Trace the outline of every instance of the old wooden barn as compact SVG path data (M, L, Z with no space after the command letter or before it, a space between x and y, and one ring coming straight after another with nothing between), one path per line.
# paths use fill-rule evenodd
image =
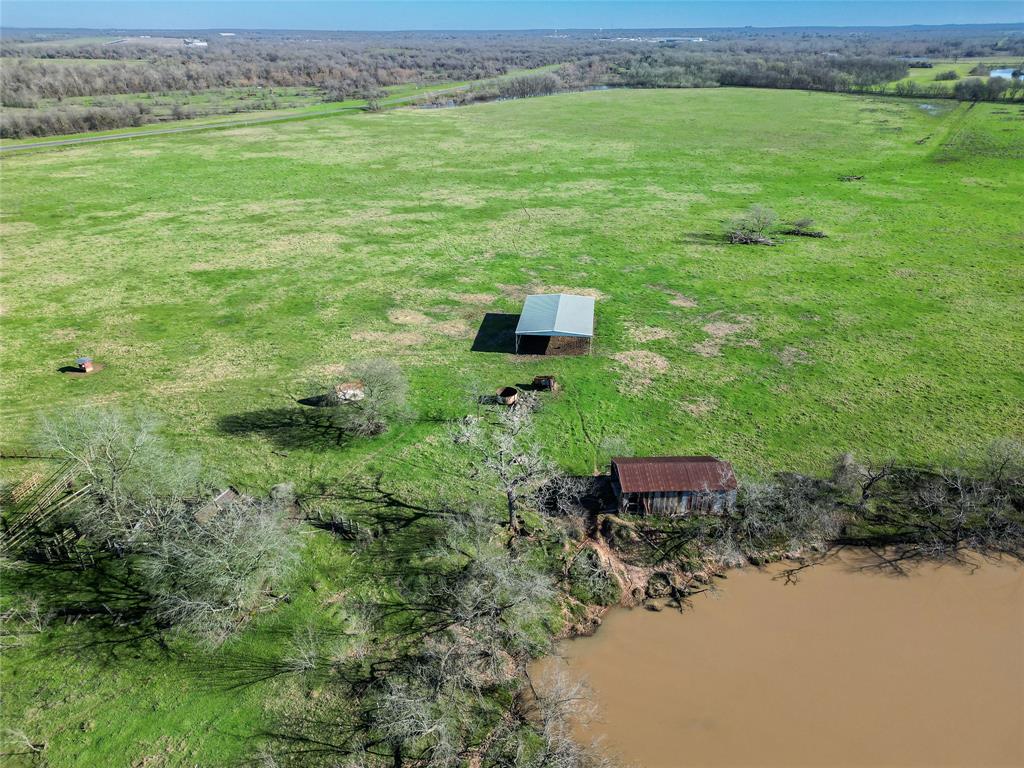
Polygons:
M611 468L611 481L620 512L637 514L680 515L691 513L712 513L727 510L735 503L737 482L731 463L709 456L669 456L651 457L613 458Z

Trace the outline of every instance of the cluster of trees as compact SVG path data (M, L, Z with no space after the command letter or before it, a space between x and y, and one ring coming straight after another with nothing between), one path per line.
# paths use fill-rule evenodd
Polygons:
M990 77L986 79L978 78L967 78L956 83L953 90L955 98L962 101L981 101L1016 100L1024 96L1024 81L1018 77L1011 79L996 77Z
M543 96L574 89L581 83L571 81L562 76L561 67L558 72L549 72L503 78L451 92L427 95L418 102L425 106L450 106L463 105L476 102Z
M353 590L345 605L357 629L339 643L300 640L282 666L301 670L308 683L322 691L317 709L285 718L268 751L268 761L302 756L340 766L446 768L468 765L501 765L513 768L602 768L610 762L599 750L572 739L571 727L587 710L585 690L558 675L536 680L528 664L548 650L560 614L562 564L545 553L567 539L567 523L577 506L578 487L539 454L532 424L540 401L527 395L511 408L493 408L452 426L453 463L465 465L466 478L476 491L473 499L446 498L436 509L389 500L386 519L376 516L374 504L365 510L350 503L345 508L377 533L355 545L366 571L361 586ZM341 491L332 497L352 498Z
M215 505L212 500L218 494L197 460L171 451L157 431L157 422L149 415L87 408L44 421L39 447L72 463L79 485L88 491L60 514L59 526L70 526L82 539L80 546L102 557L118 561L123 578L148 597L147 620L218 643L254 613L277 601L273 589L284 582L298 558L299 534L287 518L295 498L288 486L278 486L268 499L239 496Z
M125 44L84 46L55 40L47 46L33 39L31 46L7 35L0 49L6 63L0 73L0 103L19 112L2 116L0 132L4 136L40 135L138 124L155 118L150 114L112 107L81 107L51 118L68 98L141 93L195 92L226 87L306 87L319 89L326 100L341 100L373 94L390 85L491 79L515 70L562 64L558 74L498 81L451 98L456 102L526 96L594 85L622 85L638 87L696 87L739 86L837 91L876 90L905 76L910 57L1024 56L1024 39L1001 28L877 29L838 33L828 30L691 30L705 41L697 43L672 38L681 31L650 32L650 38L625 40L591 32L576 32L555 38L538 33L410 33L318 34L316 40L290 33L249 33L233 38L212 38L205 49L146 44L141 37ZM948 91L901 83L895 95L948 97ZM966 98L1015 98L1013 89L981 91L975 86Z
M1018 78L1013 79L997 77L982 78L974 77L960 79L954 71L937 76L935 80L957 80L952 90L939 83L921 83L903 80L892 84L884 84L877 89L877 93L888 94L908 98L916 98L943 99L952 97L961 101L1011 101L1018 100L1024 96L1024 81Z
M635 87L702 87L735 86L773 88L793 88L832 91L851 91L870 87L901 78L906 74L906 64L897 60L868 56L849 56L789 53L774 56L742 54L721 55L702 53L685 53L668 48L639 55L626 55L611 64L619 84Z
M360 41L292 40L242 40L228 44L211 45L207 50L130 47L118 49L128 61L94 61L105 57L112 47L41 50L8 45L2 55L14 57L5 63L0 92L4 106L23 106L38 98L59 99L78 96L207 89L234 86L316 86L349 98L365 89L414 82L473 80L497 76L513 70L560 63L565 55L573 59L576 47L538 43L523 47L513 40L476 43L453 36L442 40L426 36L415 44L393 45L375 42L370 38ZM63 60L53 63L44 60L49 52ZM82 65L66 61L69 56L82 60Z
M118 128L145 125L153 120L152 109L144 102L126 102L115 106L65 107L51 109L13 112L9 110L0 116L0 138L23 138L33 136L57 136L84 132L110 130ZM181 117L188 117L188 113L182 112Z

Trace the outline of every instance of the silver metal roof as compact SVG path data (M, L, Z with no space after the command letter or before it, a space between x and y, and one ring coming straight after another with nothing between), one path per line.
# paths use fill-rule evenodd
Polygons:
M527 296L516 330L516 335L593 337L594 301L593 297L565 294L546 294Z

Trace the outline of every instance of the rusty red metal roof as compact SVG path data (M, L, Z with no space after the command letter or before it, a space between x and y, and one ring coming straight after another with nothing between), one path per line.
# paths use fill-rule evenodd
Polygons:
M731 464L711 456L672 456L658 457L613 458L612 463L622 491L626 493L667 492L696 492L707 491L718 492L731 491L737 489L737 481Z

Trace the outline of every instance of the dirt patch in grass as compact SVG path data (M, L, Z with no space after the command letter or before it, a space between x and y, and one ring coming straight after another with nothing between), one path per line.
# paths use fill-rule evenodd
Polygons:
M735 336L749 330L752 324L749 318L739 317L736 322L714 321L703 326L704 333L708 334L708 338L694 346L695 352L704 357L711 357L720 355L723 347ZM750 343L755 340L746 340L745 345L750 346L758 345Z
M622 395L639 395L652 384L655 376L666 373L671 368L668 360L659 354L645 350L633 350L615 354L611 357L626 369L625 374L619 384L618 389Z
M35 232L40 228L36 224L26 221L8 221L0 220L0 236L5 237L14 237L27 235Z
M324 364L313 368L313 373L328 376L343 376L347 371L347 366L343 363L331 363L329 364Z
M384 331L360 331L352 334L352 339L356 341L378 343L396 346L416 346L426 343L426 337L422 334L414 332L404 332L392 333Z
M344 239L339 235L334 233L320 232L310 232L310 233L286 235L267 241L262 247L264 251L275 255L297 253L303 253L313 250L325 250L341 243Z
M136 216L134 219L134 224L141 224L152 223L175 218L180 214L170 211L147 211Z
M418 311L405 309L395 309L388 312L388 318L391 322L399 325L416 326L422 326L429 325L435 322L432 318Z
M561 293L587 296L599 300L607 298L608 295L599 290L591 288L583 288L572 286L557 285L559 286L543 286L543 292L548 293Z
M697 307L697 303L694 299L679 292L673 289L658 285L647 285L648 288L665 293L671 297L669 303L673 306L688 308L693 308Z
M280 200L271 200L260 202L247 202L240 206L238 210L243 213L251 215L257 215L281 213L304 212L317 205L309 200L293 199L282 199Z
M632 350L611 355L613 359L625 366L629 370L646 375L658 374L667 372L670 367L669 361L659 354L645 350Z
M717 409L719 402L717 398L713 397L703 397L685 400L681 404L682 409L696 418L701 418L708 415Z
M482 293L451 293L449 295L452 300L462 303L476 305L491 305L497 298L496 294Z
M800 364L801 365L811 364L814 360L806 351L794 346L786 346L775 355L784 366L789 367Z
M453 338L466 338L472 335L473 331L469 324L465 320L459 319L453 319L435 323L433 329L445 336Z
M527 295L560 293L587 296L599 300L607 298L607 294L597 289L560 285L550 285L537 282L532 282L527 285L518 285L498 284L497 286L506 297L518 301L523 300Z
M627 323L627 331L632 340L638 343L644 343L662 339L673 338L674 334L670 331L666 329L652 326L647 326L630 323Z

